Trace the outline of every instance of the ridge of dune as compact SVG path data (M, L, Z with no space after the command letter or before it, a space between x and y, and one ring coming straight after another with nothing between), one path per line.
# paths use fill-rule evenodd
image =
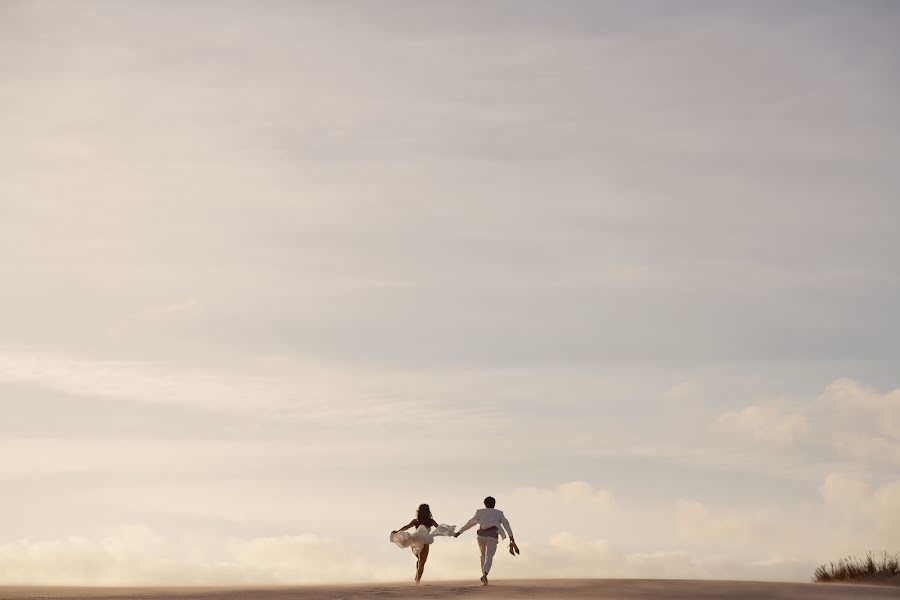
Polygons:
M556 600L602 599L617 600L753 600L761 599L794 600L864 600L900 597L896 586L732 581L641 579L547 579L543 580L498 580L485 589L476 582L455 581L426 583L420 586L403 583L289 586L200 587L100 587L0 586L0 600L173 600L177 599L208 600L386 600L413 598L432 600L463 598L489 598L493 600L545 599Z

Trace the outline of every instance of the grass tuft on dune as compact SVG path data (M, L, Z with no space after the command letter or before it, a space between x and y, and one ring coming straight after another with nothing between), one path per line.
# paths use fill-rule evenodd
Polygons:
M870 552L863 558L851 556L816 567L813 578L813 582L843 582L885 580L892 579L900 576L900 553L891 554L884 552L880 558L876 558L874 554Z

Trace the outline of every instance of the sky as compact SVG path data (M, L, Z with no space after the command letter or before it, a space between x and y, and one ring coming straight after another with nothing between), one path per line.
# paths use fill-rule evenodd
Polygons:
M415 559L387 540L426 501L439 522L462 525L491 493L508 516L523 554L497 557L494 575L504 577L675 577L806 581L816 565L848 554L900 550L900 110L900 5L891 1L474 2L6 1L0 11L0 584L234 584L412 580ZM472 535L435 542L424 579L478 578L477 548Z

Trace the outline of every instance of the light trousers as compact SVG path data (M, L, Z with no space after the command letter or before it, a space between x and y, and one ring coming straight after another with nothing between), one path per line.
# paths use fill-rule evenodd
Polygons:
M491 568L493 559L498 547L498 540L491 537L478 536L477 539L480 551L482 570L483 573L489 573Z

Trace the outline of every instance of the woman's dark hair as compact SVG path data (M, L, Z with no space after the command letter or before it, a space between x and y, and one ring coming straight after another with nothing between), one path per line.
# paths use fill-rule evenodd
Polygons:
M420 504L417 510L416 517L420 524L423 524L428 521L432 520L432 515L428 504Z

